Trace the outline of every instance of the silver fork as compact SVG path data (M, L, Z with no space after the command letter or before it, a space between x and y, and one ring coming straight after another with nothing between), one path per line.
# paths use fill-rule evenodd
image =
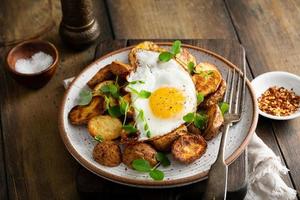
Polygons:
M243 68L243 73L242 77L238 71L234 69L229 69L227 75L226 82L228 87L224 96L224 101L229 104L229 108L228 112L224 116L224 122L221 139L220 146L217 158L214 164L211 166L208 177L207 187L203 197L204 200L222 200L226 199L227 189L227 174L228 170L227 166L225 162L225 148L227 136L230 127L235 123L239 122L242 116L245 94L246 72L246 64Z

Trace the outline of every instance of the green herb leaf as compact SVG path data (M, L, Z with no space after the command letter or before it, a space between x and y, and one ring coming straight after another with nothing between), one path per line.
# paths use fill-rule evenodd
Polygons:
M193 62L189 62L187 68L188 66L188 70L191 75L193 71L194 71L195 65Z
M116 105L117 106L113 106L108 108L108 112L110 116L118 118L118 117L122 116L122 114L120 110L120 106Z
M229 110L229 104L225 102L221 102L220 104L219 102L219 107L223 115L227 113Z
M129 125L125 125L122 127L127 133L131 134L132 133L136 133L137 131L137 127L136 129L133 125L127 124Z
M145 82L141 80L134 80L136 81L132 81L128 83L133 85L139 83L140 84L144 84Z
M151 132L149 130L146 132L146 135L149 139L151 136Z
M204 98L204 95L201 93L197 93L197 105L198 105L203 102Z
M143 172L149 172L151 171L151 167L148 161L143 159L135 159L137 160L133 160L132 165L133 168L138 171Z
M145 121L144 116L144 111L143 110L139 110L139 112L137 116L137 119L139 119L143 121Z
M158 180L163 180L164 178L164 173L161 171L157 169L152 169L154 170L151 170L149 174L152 179L155 180L160 181Z
M79 95L79 100L78 104L81 105L88 105L91 101L93 96L91 91L87 90L82 90Z
M160 152L156 153L156 158L162 165L162 166L166 167L170 165L170 161L166 155Z
M172 46L171 49L170 53L174 55L178 54L179 52L180 54L181 42L182 41L177 40L175 41L174 41Z
M197 128L201 129L205 128L205 127L207 120L207 115L205 114L201 114L197 113L194 120L194 124Z
M94 138L95 140L99 142L103 142L103 137L100 135L96 135Z
M172 58L173 58L174 55L172 53L168 52L162 52L161 54L160 52L159 59L159 60L163 62L167 62Z
M120 110L121 114L125 115L128 111L129 107L129 103L128 102L124 100L125 99L121 97L120 100Z
M141 90L139 93L139 97L142 98L146 99L150 97L151 96L151 92L145 90Z
M115 98L118 98L119 96L118 86L115 84L109 84L102 86L100 89L100 91L104 93L105 94L109 94Z
M188 123L189 123L193 122L195 117L195 113L189 113L187 114L183 117L183 119L184 121Z

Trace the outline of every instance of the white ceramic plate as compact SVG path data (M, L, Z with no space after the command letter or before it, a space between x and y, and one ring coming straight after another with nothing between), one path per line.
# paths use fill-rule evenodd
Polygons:
M116 167L106 167L99 164L93 160L92 155L93 148L96 143L92 137L88 134L87 129L83 126L77 126L71 125L68 119L68 113L77 103L77 99L81 90L86 87L86 84L98 70L115 60L117 60L128 63L128 53L132 47L128 47L108 54L89 65L85 70L83 70L73 82L65 94L62 104L60 115L59 125L62 138L67 148L76 160L89 170L98 175L109 180L123 184L139 187L172 187L189 184L200 181L206 178L211 164L215 161L217 154L221 135L208 142L208 147L206 153L199 159L193 163L188 165L181 164L173 160L170 154L171 166L164 168L161 167L165 174L165 179L162 181L153 181L146 173L142 173L129 169L123 164ZM228 137L226 147L226 162L230 163L236 159L243 151L247 145L256 127L258 115L255 97L249 82L247 80L245 108L241 121L231 128ZM182 45L186 48L195 56L198 62L209 62L215 64L219 69L224 78L229 68L236 68L234 65L222 57L209 51L196 47L188 45ZM160 43L159 45L169 48L170 43Z
M287 72L279 71L275 71L273 72L268 72L260 75L255 78L251 83L252 87L254 88L255 94L257 98L261 96L267 89L274 86L283 87L290 90L293 89L296 94L300 96L300 77L296 75ZM293 119L299 117L300 117L300 109L298 109L298 111L288 116L276 116L268 114L260 110L259 109L259 114L263 116L271 119L280 120L286 120Z

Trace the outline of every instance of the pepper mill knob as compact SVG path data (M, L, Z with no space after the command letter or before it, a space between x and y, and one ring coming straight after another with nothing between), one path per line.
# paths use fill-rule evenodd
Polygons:
M62 11L63 15L59 30L61 36L64 42L76 49L81 49L88 46L94 42L98 38L100 34L99 26L95 17L93 13L93 6L91 0L61 0Z

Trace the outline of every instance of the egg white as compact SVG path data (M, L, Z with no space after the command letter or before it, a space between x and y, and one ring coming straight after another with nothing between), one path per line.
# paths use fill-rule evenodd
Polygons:
M180 125L184 123L183 116L190 112L195 112L197 105L196 90L193 82L189 74L178 62L173 59L167 62L163 62L159 61L159 53L157 52L143 50L139 50L136 54L138 64L136 71L132 72L127 78L128 82L139 80L143 81L144 83L131 84L130 87L131 87L138 91L144 90L152 92L162 87L172 87L181 91L185 98L185 102L183 110L181 113L172 118L164 119L159 118L154 115L153 114L149 105L149 99L144 99L140 98L133 92L132 92L127 85L126 90L131 93L132 103L135 109L135 117L137 129L141 132L140 139L141 140L149 139L144 128L145 122L137 118L139 110L143 110L145 119L149 127L151 134L151 138L164 135L179 127Z

